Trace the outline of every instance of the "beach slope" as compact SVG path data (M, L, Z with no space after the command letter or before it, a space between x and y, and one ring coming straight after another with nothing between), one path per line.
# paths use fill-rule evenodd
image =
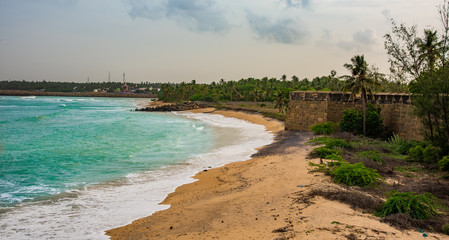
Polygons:
M107 235L114 239L407 239L420 236L414 232L402 232L383 223L371 215L362 213L338 202L333 202L320 197L310 198L307 193L313 189L325 187L331 184L327 177L319 173L310 173L309 161L320 161L306 158L312 147L305 144L313 135L309 133L282 131L283 125L278 121L265 118L260 115L229 111L215 111L211 109L202 109L198 111L245 119L258 124L266 125L267 129L277 134L275 143L263 148L248 161L228 164L226 166L198 173L194 178L200 180L179 187L164 200L163 204L171 204L169 209L155 213L151 216L137 220L129 225L107 231Z

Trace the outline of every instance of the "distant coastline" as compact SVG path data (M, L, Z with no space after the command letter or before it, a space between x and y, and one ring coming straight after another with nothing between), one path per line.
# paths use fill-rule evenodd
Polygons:
M125 93L110 93L88 92L47 92L35 91L13 90L0 90L0 95L7 96L62 96L85 97L108 97L131 98L158 98L157 94L147 94Z

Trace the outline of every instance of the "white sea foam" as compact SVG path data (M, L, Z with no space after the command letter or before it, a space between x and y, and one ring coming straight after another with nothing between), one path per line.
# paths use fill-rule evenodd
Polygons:
M160 169L137 174L135 173L129 174L121 181L103 183L83 189L59 195L60 197L36 203L22 203L13 210L0 216L0 234L3 239L108 239L104 234L105 230L129 224L136 219L150 215L155 212L168 208L170 206L158 204L170 193L174 191L178 186L195 181L192 176L196 173L210 166L219 167L231 162L248 160L252 154L256 152L256 148L269 144L273 141L273 135L265 131L264 127L234 118L226 118L220 115L202 114L194 114L185 112L178 114L188 118L195 119L216 127L217 131L225 134L218 137L226 144L217 144L217 148L207 153L195 156L182 164L164 167Z

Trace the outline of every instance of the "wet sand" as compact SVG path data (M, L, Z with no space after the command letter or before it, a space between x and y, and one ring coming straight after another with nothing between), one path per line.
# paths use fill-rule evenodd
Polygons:
M283 131L283 123L257 114L229 111L216 111L212 109L201 109L195 111L240 118L257 124L261 124L277 135L275 143L261 149L249 161L228 164L226 166L199 173L193 178L200 180L179 187L164 200L162 204L171 204L170 208L138 220L129 225L107 231L107 235L114 239L413 239L422 238L422 233L410 231L403 232L380 222L378 218L350 208L348 205L318 197L311 199L306 194L313 189L334 188L339 186L331 183L330 178L320 173L310 173L309 161L317 163L320 159L307 159L307 155L314 147L304 144L312 137L311 133ZM430 234L426 239L443 239L440 235Z

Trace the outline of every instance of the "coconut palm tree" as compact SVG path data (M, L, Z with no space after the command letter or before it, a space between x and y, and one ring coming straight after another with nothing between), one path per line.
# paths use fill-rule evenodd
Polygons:
M357 55L351 58L351 63L344 64L344 67L350 71L352 75L343 76L345 83L343 87L344 92L351 91L350 99L354 100L357 94L361 94L362 105L363 115L363 132L366 136L366 107L368 99L368 95L373 97L373 90L377 83L374 78L372 78L369 70L368 65L364 58L364 55Z
M417 38L416 42L418 49L419 54L418 58L420 63L427 62L427 69L432 75L435 68L437 62L441 57L441 50L443 42L438 40L437 31L434 31L427 29L424 32L424 38Z

